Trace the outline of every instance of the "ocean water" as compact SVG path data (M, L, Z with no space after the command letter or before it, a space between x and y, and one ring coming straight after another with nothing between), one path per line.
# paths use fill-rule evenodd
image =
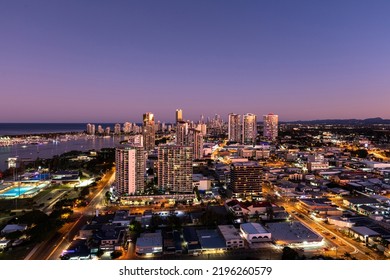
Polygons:
M0 123L0 136L10 136L32 134L59 133L66 132L82 132L86 130L86 123ZM113 130L115 124L111 123L95 123L96 127L100 124L105 129L108 125Z

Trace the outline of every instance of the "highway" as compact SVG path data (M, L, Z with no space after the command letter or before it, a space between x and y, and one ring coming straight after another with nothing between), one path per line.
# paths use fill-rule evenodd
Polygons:
M115 178L115 173L114 169L104 175L97 188L96 192L90 195L90 203L85 207L81 209L75 210L74 214L72 217L72 221L65 224L56 232L51 235L48 239L41 243L36 245L25 259L26 260L30 259L35 260L58 260L63 250L67 248L73 239L78 233L81 228L95 215L95 211L101 207L105 197L105 193L113 182Z

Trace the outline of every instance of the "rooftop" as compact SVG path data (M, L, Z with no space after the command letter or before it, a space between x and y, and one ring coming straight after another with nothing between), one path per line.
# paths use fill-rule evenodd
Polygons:
M241 224L240 226L242 230L249 234L260 234L269 233L269 231L263 227L263 226L258 223L243 223L245 224Z
M292 243L315 242L320 242L323 238L315 233L311 230L299 222L283 222L279 223L268 223L267 226L268 230L272 233L272 236L275 241L279 241L287 243Z
M162 241L162 237L161 232L157 232L153 233L144 233L137 239L136 246L145 247L161 247L163 243Z
M344 198L344 199L352 204L378 204L378 201L375 199L367 197L353 197L349 198Z
M218 227L225 240L229 240L234 239L241 238L239 232L239 230L232 225L219 225Z
M363 236L378 236L381 235L377 232L367 227L363 226L354 226L356 227L352 227L351 230Z
M217 230L196 230L199 240L202 249L221 249L226 248L226 244L225 241L222 236L219 235Z

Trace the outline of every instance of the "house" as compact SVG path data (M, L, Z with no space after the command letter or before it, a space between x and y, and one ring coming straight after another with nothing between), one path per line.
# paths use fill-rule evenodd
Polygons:
M5 235L13 232L20 231L24 231L29 227L25 224L7 224L1 231L1 235Z
M0 241L0 250L3 250L7 248L11 245L11 240L3 239L1 240Z
M127 227L119 227L113 224L104 224L106 225L102 225L102 226L98 232L94 234L95 239L101 240L100 241L100 249L104 251L109 251L120 250L125 240Z
M240 217L247 216L251 217L258 216L262 216L263 219L268 219L269 210L272 210L273 213L275 209L279 212L285 212L283 208L278 207L269 202L265 201L257 201L253 202L245 201L245 202L232 199L234 200L227 200L224 205L228 212L232 212L235 217Z
M91 251L89 248L87 244L87 240L83 239L74 239L68 248L62 252L60 258L64 260L87 260L92 258Z

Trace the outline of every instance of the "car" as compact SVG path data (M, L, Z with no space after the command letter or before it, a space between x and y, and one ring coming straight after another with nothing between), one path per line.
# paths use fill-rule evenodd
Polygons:
M334 240L337 238L334 236L332 237L330 238Z

